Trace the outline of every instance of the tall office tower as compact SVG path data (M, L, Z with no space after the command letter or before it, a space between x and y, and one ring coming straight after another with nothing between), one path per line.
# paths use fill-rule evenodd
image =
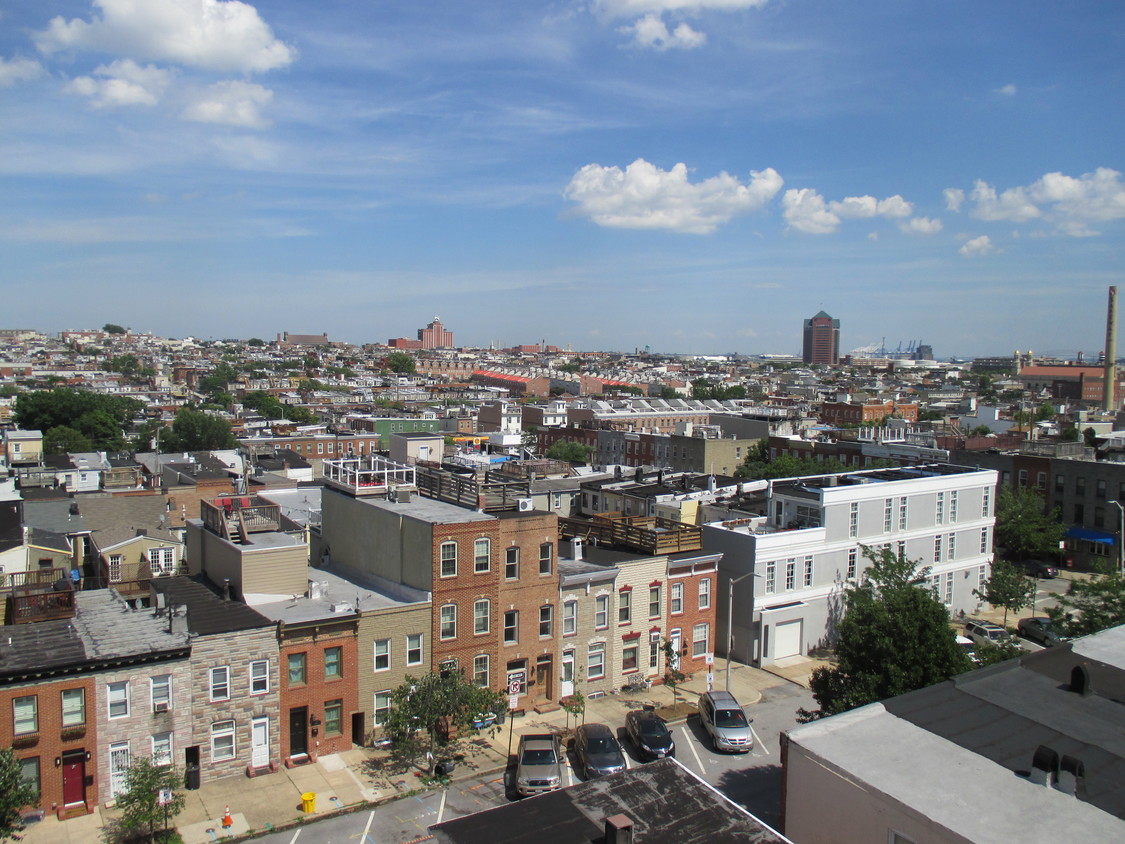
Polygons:
M427 349L452 348L454 343L453 338L453 333L444 328L439 318L435 317L433 321L426 327L418 330L418 340L422 342L421 348Z
M840 322L823 311L819 311L813 318L804 321L803 342L803 362L811 364L825 364L834 365L839 363L839 348Z

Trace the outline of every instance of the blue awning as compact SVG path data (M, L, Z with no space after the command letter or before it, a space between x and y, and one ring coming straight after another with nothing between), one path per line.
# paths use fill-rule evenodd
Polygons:
M1116 535L1111 532L1077 526L1073 526L1068 529L1066 534L1067 538L1079 539L1084 540L1112 545L1116 544Z

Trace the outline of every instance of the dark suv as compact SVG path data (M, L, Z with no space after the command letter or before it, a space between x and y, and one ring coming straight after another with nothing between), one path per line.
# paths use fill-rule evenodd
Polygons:
M1046 562L1038 560L1024 560L1011 563L1016 569L1036 578L1049 579L1057 578L1059 573L1058 569Z

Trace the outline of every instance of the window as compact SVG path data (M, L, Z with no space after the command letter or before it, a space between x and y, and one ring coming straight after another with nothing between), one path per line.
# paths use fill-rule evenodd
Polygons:
M692 655L697 658L704 656L709 652L709 623L703 623L693 626L693 636Z
M938 525L943 524L945 519L945 492L938 492L936 495L935 520ZM1022 476L1021 481L1021 485L1025 484L1026 478ZM1027 474L1021 470L1024 476Z
M490 569L490 540L487 538L477 538L474 543L474 573L487 573Z
M172 765L173 759L173 734L170 732L163 732L152 735L151 740L151 753L153 764L160 766Z
M599 679L605 676L605 643L593 643L588 647L587 668L587 675L590 680Z
M129 712L129 695L128 682L108 683L107 690L108 712L108 718L119 718L128 716Z
M175 552L173 548L169 547L151 548L148 553L150 571L153 576L167 576L175 573Z
M409 666L422 664L423 660L423 634L412 634L407 636L407 657L406 661Z
M548 542L540 545L539 572L542 575L548 575L552 573L553 561L553 545Z
M490 601L485 599L474 602L474 635L478 635L487 634L490 629Z
M258 660L251 662L249 666L250 684L250 695L259 695L268 693L270 688L269 675L269 660Z
M1055 474L1055 492L1059 494L1063 494L1065 490L1065 475L1061 474ZM983 513L982 515L987 515L987 513Z
M984 584L987 578L988 565L982 565L978 567L977 582L977 590L984 590Z
M681 614L683 611L683 582L678 582L670 585L670 614Z
M939 535L934 537L934 550L933 559L934 563L939 563L942 561L943 541L943 537Z
M129 741L110 744L109 748L110 770L110 796L115 797L125 791L126 783L126 776L130 763L130 752Z
M958 519L958 491L955 490L950 492L949 497L949 522L956 523Z
M848 557L846 575L846 580L855 580L857 575L857 549L851 548L848 552Z
M514 610L504 612L503 634L505 643L509 644L518 642L518 624L519 612Z
M326 680L338 679L342 678L343 672L342 647L337 646L326 648L324 652L324 675Z
M442 640L456 638L457 612L457 605L449 604L441 607L440 612L440 636Z
M235 722L231 720L212 723L211 728L210 750L212 761L222 761L235 758L236 753L235 732Z
M908 501L907 497L900 497L899 502L899 530L907 530L908 512Z
M608 627L609 595L600 595L595 598L595 604L594 625L596 629L603 629Z
M373 715L373 727L380 727L386 724L391 708L391 692L389 691L376 692L374 696Z
M506 579L518 579L519 575L520 551L519 546L509 547L506 551L505 574Z
M85 714L85 692L83 688L65 690L61 692L62 727L74 727L84 725L86 721Z
M31 787L37 795L41 792L39 757L31 757L19 759L19 777L21 782Z
M570 600L563 603L563 635L574 635L577 631L577 609L578 605L577 601Z
M1045 491L1047 487L1047 473L1042 471L1037 473L1037 488L1041 491ZM1104 494L1104 488L1103 490L1103 496Z
M786 590L791 590L795 589L796 577L796 560L791 558L786 561L786 576L785 586Z
M805 557L805 578L804 582L806 587L812 586L813 561L813 557Z
M661 598L661 589L660 585L650 586L649 595L649 610L648 614L650 619L660 618Z
M489 656L486 654L481 654L474 657L473 670L473 681L478 687L485 688L489 687Z
M943 602L948 606L952 605L953 599L954 573L950 572L947 573L945 578Z
M113 554L108 556L108 578L111 583L121 582L121 569L123 561L123 555L119 554Z
M989 547L989 529L986 527L981 529L980 534L980 553L984 554L988 553Z
M18 735L38 733L37 695L31 695L14 698L13 702L14 726L14 734Z
M956 560L956 533L949 533L947 539L947 560Z
M1083 475L1075 478L1075 492L1077 496L1085 496L1086 492L1086 479Z
M153 712L159 712L166 711L171 708L171 691L172 679L171 675L161 675L151 678L150 685L150 693L152 708Z
M654 671L659 670L660 638L660 632L651 632L649 640L649 670Z
M638 670L638 648L636 644L629 644L623 647L622 654L622 668L623 672L634 672Z
M1106 499L1106 483L1105 479L1097 479L1095 483L1095 493L1097 498L1102 499Z
M1023 487L1027 487L1028 477L1028 473L1026 469L1020 469L1018 472L1018 482L1019 486Z
M858 502L852 502L850 506L849 537L858 537Z
M628 624L631 620L631 590L622 590L619 594L619 624Z
M553 619L553 609L551 605L545 605L540 607L539 612L539 633L540 637L548 637L552 635Z
M991 489L986 487L983 491L982 504L982 509L981 513L982 517L987 517L990 515L991 495Z
M1084 521L1084 504L1080 503L1074 504L1074 513L1073 522L1077 524L1082 524Z
M886 498L884 501L884 519L883 532L887 533L891 532L893 523L893 498Z
M325 702L324 715L324 732L326 736L338 736L342 734L343 720L343 703L342 698Z
M766 576L765 591L768 595L774 593L776 588L776 561L768 561L766 564Z
M290 654L287 659L289 684L294 685L307 683L307 655L304 653Z
M1104 528L1105 514L1104 508L1100 506L1096 506L1094 509L1094 516L1093 523L1095 528Z
M698 608L701 610L709 609L711 605L711 578L701 578L699 582L698 591Z
M440 547L440 577L453 577L457 575L457 546L455 542L445 542Z

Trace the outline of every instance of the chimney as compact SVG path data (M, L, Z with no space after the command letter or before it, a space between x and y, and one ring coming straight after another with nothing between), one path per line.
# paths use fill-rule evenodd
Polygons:
M577 561L583 560L583 543L582 539L576 537L571 540L572 558Z
M633 844L634 838L634 826L632 820L624 814L618 814L606 818L604 822L605 840L606 844Z
M1108 290L1107 325L1106 332L1104 371L1104 409L1109 412L1115 412L1117 404L1115 398L1115 362L1117 354L1116 347L1117 305L1117 286L1111 286Z
M188 609L186 605L177 605L172 607L168 615L169 623L169 634L187 634L189 631L188 616L187 617Z

